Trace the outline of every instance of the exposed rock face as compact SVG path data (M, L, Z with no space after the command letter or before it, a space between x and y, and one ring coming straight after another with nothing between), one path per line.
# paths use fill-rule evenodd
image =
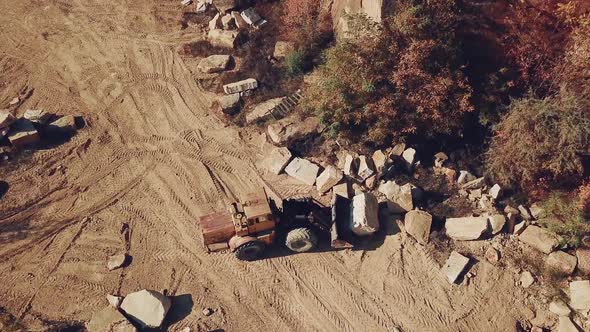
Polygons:
M28 109L30 110L26 110L23 116L26 119L32 122L41 124L45 124L51 119L52 115L52 114L43 110L32 110Z
M364 236L373 234L379 229L378 210L378 203L376 197L369 193L361 193L353 197L351 208L351 229L353 233L359 236Z
M222 112L227 114L232 115L238 112L240 107L240 95L239 93L235 93L233 94L225 95L221 96L217 99L219 106Z
M527 227L519 236L519 240L528 245L546 254L551 253L559 244L561 239L558 235L547 230L541 228L537 226L532 225Z
M490 224L492 230L492 234L495 235L499 233L503 228L506 223L506 218L504 215L500 214L496 214L488 217L488 220Z
M422 190L410 183L400 186L394 181L387 181L379 186L378 191L385 195L388 200L387 204L389 209L392 213L402 213L413 210L415 205L415 201L419 200L422 194Z
M292 177L308 185L313 186L316 180L319 170L319 166L307 160L300 158L295 158L285 167L285 172Z
M137 331L117 309L111 306L107 306L102 310L94 314L92 318L86 327L89 332L135 332Z
M582 280L578 281L574 281L570 282L569 288L570 294L570 305L573 309L581 311L586 311L590 310L590 281L586 280Z
M281 173L291 160L292 156L291 152L285 147L279 147L281 148L276 148L271 151L269 155L264 161L263 163L266 169L268 169L272 173L277 175Z
M486 217L464 217L462 218L447 218L445 225L446 234L453 239L458 240L475 240L480 238L488 228L488 222Z
M33 125L29 120L24 119L20 119L13 123L10 132L9 130L8 138L12 145L18 148L21 147L36 143L41 139L37 131Z
M417 240L418 243L423 244L428 243L432 221L432 215L424 211L416 210L408 211L405 216L404 227L407 233Z
M151 290L143 290L129 294L125 297L121 305L121 309L135 320L143 327L149 327L156 328L161 325L167 313L171 306L171 300L166 296L158 292Z
M213 29L208 32L208 38L210 43L215 46L230 48L235 48L239 34L237 31L232 31L217 29Z
M323 193L329 190L337 184L343 177L343 173L334 166L330 165L331 166L326 167L322 173L317 177L316 182L318 192Z
M277 98L273 98L265 101L256 105L246 116L246 123L250 124L263 117L269 113L269 112L283 101L284 97Z
M293 43L288 42L284 41L277 41L275 45L273 56L273 57L277 59L281 59L285 58L288 54L294 51L294 47Z
M204 73L214 73L224 71L228 67L231 57L230 55L212 55L200 60L198 67L199 70Z
M452 284L457 282L461 274L465 269L469 263L469 258L462 255L455 251L452 251L443 269L443 273L447 276L448 281Z
M570 255L562 251L555 251L548 255L545 262L546 268L555 271L559 272L565 275L571 275L576 268L577 260L576 256Z

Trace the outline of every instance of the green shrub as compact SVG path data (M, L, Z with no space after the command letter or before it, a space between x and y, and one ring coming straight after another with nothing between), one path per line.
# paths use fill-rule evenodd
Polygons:
M298 50L294 50L286 55L284 64L286 73L290 76L294 77L303 74L305 67L305 57L302 51Z
M550 230L562 236L564 244L575 247L579 246L584 236L590 234L590 221L585 218L582 210L575 201L575 196L569 195L562 193L552 193L542 204L547 216L539 222Z
M577 96L560 95L543 99L538 99L530 96L514 101L510 104L508 113L498 125L496 132L486 156L488 170L491 176L504 185L516 184L523 188L535 188L542 182L552 187L565 183L581 184L584 171L581 156L590 153L590 117L587 111L590 102Z

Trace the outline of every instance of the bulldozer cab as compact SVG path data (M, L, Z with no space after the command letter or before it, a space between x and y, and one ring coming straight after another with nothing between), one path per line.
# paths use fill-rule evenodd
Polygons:
M232 221L235 229L236 235L241 236L255 235L257 233L273 230L276 225L276 220L271 209L268 198L264 189L262 189L256 192L248 194L243 203L235 202L229 205L229 211L232 217Z

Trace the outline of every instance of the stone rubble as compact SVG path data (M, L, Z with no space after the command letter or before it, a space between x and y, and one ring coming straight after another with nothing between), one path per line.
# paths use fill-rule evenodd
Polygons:
M387 205L391 213L404 213L413 210L417 201L421 198L422 192L419 188L410 183L408 183L402 186L398 185L395 181L388 181L379 185L378 191L386 196L388 200Z
M43 110L30 110L30 109L25 111L23 118L24 118L34 123L45 124L51 119L53 115L50 113Z
M403 152L402 157L405 160L408 171L412 170L416 162L416 150L412 148L408 148Z
M502 231L506 223L506 218L504 215L500 214L495 214L488 217L488 221L491 227L492 233L492 235L495 235Z
M217 101L220 108L223 113L231 115L235 114L239 112L241 99L239 93L233 93L235 94L223 95L219 97L218 97Z

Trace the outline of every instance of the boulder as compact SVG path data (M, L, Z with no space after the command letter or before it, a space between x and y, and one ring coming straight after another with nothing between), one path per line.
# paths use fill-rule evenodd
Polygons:
M8 134L8 139L12 145L18 148L22 147L39 142L40 138L39 134L33 125L31 121L21 118L12 124L11 129Z
M276 144L286 144L291 140L299 137L303 137L310 134L317 134L320 130L320 123L318 118L314 117L309 117L302 121L295 118L285 118L271 124L267 127L267 133L271 140Z
M9 127L9 126L15 122L16 122L16 118L7 110L0 110L0 129Z
M237 31L232 31L217 29L213 29L208 32L208 38L210 43L215 46L229 48L235 48L239 34ZM233 91L229 93L234 93Z
M571 312L571 310L565 302L559 299L556 299L549 304L549 311L559 316L569 316Z
M293 43L284 41L277 41L275 45L273 56L276 59L282 59L295 50Z
M280 97L278 98L273 98L260 103L255 106L251 111L246 114L246 123L249 124L256 122L259 119L269 114L270 111L277 106L283 101L284 97Z
M447 277L448 281L452 284L457 282L460 276L463 272L469 263L469 258L462 255L455 251L452 251L448 259L443 268L443 272Z
M532 274L528 271L523 271L525 272L522 272L519 280L519 284L524 288L525 288L531 287L535 280Z
M401 157L406 148L406 144L404 143L397 143L391 150L390 155L393 156Z
M167 313L171 306L171 300L166 296L156 291L150 290L143 290L129 294L125 297L121 305L121 309L132 318L143 328L147 327L156 328L162 324Z
M265 168L270 172L277 175L281 173L292 159L292 155L288 148L285 147L273 148L267 158L263 162Z
M227 84L223 86L224 92L227 94L231 94L238 93L250 90L255 89L258 87L258 83L256 79L252 78L249 78L244 80Z
M229 64L231 57L230 55L212 55L200 60L197 68L204 73L213 73L220 72L226 70Z
M461 188L464 189L468 190L469 189L476 189L481 188L485 186L485 178L483 177L481 177L476 179L465 183L461 185Z
M402 186L398 185L395 181L388 181L379 185L378 191L386 196L388 200L387 205L391 213L404 213L413 210L417 201L422 197L422 190L410 183L408 183Z
M255 11L253 8L248 8L240 13L245 22L250 25L257 25L262 19Z
M111 306L108 306L100 311L94 314L89 322L86 327L88 332L136 332L137 330L117 309Z
M50 113L43 110L32 110L28 109L30 110L26 110L23 116L26 119L32 122L41 124L45 124L50 120L53 115Z
M460 170L458 180L457 178L457 182L460 186L461 185L474 180L477 179L474 175L469 172L465 170Z
M590 280L580 280L578 281L572 281L569 285L570 305L573 309L584 312L590 310Z
M486 251L484 255L487 261L494 265L495 265L498 263L500 258L500 254L498 250L490 246Z
M108 294L107 293L106 298L107 300L113 307L118 309L123 299L124 298L120 296L116 296Z
M407 168L411 171L416 161L416 150L412 148L408 148L403 152L402 157L405 160Z
M349 199L351 195L350 192L350 187L347 181L345 181L341 183L334 186L333 189L333 196L338 195L343 197Z
M354 196L351 205L351 219L350 223L352 232L359 236L364 236L373 234L379 229L378 208L378 202L374 195L367 193L361 193Z
M347 154L345 158L344 166L343 171L345 175L352 177L356 177L359 164L358 158L355 157L350 154Z
M359 163L357 175L361 178L362 181L364 181L375 173L373 163L372 165L372 160L363 155L362 155L357 159L359 159Z
M233 11L232 10L231 15L234 18L234 22L237 28L240 29L244 29L248 27L247 23L246 23L238 11Z
M71 115L66 115L50 123L46 129L50 132L60 134L71 134L75 132L77 128L75 121L75 117Z
M460 218L447 218L445 225L446 235L455 240L476 240L480 238L488 228L488 219L485 217L464 217Z
M209 21L208 26L210 31L212 31L218 29L222 27L221 22L221 17L220 13L218 13Z
M237 0L214 0L214 4L218 11L222 13L224 13L233 9L237 7Z
M231 14L228 13L221 18L221 22L224 30L230 30L236 27L234 18L233 18Z
M556 332L582 332L582 330L577 327L572 321L569 317L564 316L560 316L558 322L558 326Z
M305 159L299 158L295 158L285 167L285 172L292 177L308 185L313 186L316 180L319 170L319 166Z
M432 223L432 215L424 211L418 210L413 210L406 213L404 223L404 228L406 232L416 239L418 243L423 244L428 243L429 239L430 231Z
M488 217L488 221L491 227L492 233L494 235L498 234L503 228L506 223L506 218L504 215L500 214L495 214Z
M586 275L590 275L590 249L586 248L578 248L576 251L576 255L578 263L578 268L579 272Z
M382 150L377 150L373 153L372 158L373 164L375 168L375 170L378 174L382 174L386 168L390 163L389 159Z
M518 208L519 211L521 216L524 220L533 220L533 218L527 207L523 206L524 205L519 205Z
M441 168L445 165L443 164L450 158L443 152L438 152L438 153L434 155L434 163L435 167Z
M217 101L222 112L226 114L232 115L237 113L239 111L240 105L240 95L239 93L235 93L233 94L225 95L218 97Z
M488 192L492 199L497 200L502 194L502 190L498 183L491 187L493 188L490 188L489 192Z
M576 256L570 255L562 251L555 251L548 255L545 262L546 269L553 271L558 272L564 275L571 275L576 268L577 260Z
M322 193L322 194L326 192L336 185L344 176L342 172L335 167L329 164L324 170L316 179L316 184L318 192Z
M546 254L551 253L559 244L561 240L560 236L554 233L537 226L532 225L525 228L523 232L518 236L519 240L528 245Z
M111 271L119 268L124 266L128 258L129 257L125 254L118 254L109 257L107 263L107 267L109 271Z

